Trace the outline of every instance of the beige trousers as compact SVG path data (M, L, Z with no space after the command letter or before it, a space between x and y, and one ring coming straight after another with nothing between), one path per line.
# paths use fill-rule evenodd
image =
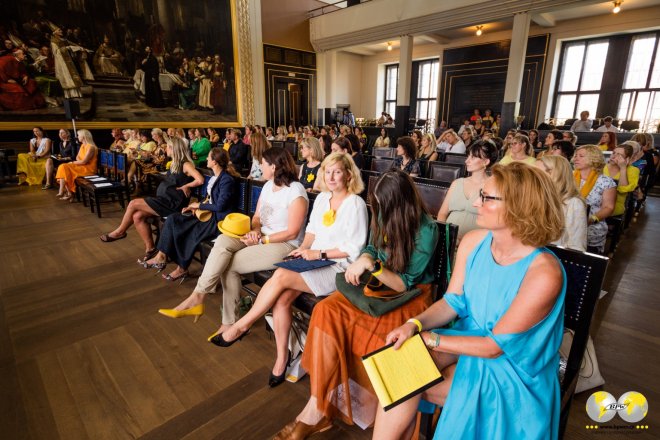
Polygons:
M242 287L241 275L259 271L275 269L274 263L281 262L283 257L296 248L288 243L278 243L247 246L238 239L221 234L217 239L195 287L195 292L206 294L215 292L219 280L222 285L223 295L222 324L227 325L233 324L236 320L237 310Z

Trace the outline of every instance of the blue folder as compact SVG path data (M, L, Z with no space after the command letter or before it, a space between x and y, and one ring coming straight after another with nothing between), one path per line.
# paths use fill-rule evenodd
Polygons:
M293 259L274 264L275 266L284 268L295 272L300 273L324 267L330 266L335 264L335 261L331 260L307 260L300 258L296 258L298 259Z

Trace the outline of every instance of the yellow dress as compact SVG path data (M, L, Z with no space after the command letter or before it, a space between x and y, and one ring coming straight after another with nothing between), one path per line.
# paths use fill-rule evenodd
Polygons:
M30 155L29 153L22 153L17 155L17 171L19 184L26 182L30 185L38 185L42 183L46 173L45 166L47 159L47 157L40 158L35 161ZM36 139L34 139L33 147L36 147L36 155L42 155L45 151L48 138L42 138L40 145L36 146Z
M68 190L73 193L76 189L75 181L77 177L93 175L97 170L97 159L98 155L95 150L94 156L87 164L83 165L72 163L65 163L60 165L57 170L56 179L64 179ZM96 150L98 148L90 144L82 144L75 161L82 161L87 154L90 148Z

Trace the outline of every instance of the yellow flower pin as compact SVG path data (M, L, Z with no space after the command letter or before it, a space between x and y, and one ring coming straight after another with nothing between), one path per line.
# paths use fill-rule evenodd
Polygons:
M328 227L335 223L335 215L336 214L334 210L330 209L323 214L323 224Z
M316 177L313 173L309 173L306 178L308 183L312 182L315 178Z

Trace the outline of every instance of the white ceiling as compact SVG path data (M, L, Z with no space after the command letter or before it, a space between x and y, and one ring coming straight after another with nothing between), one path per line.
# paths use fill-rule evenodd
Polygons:
M553 23L584 17L612 14L613 4L612 0L605 2L569 8L565 7L557 10L551 10L532 17L533 23L540 26L553 26ZM476 30L475 26L453 29L445 29L433 34L415 35L414 44L445 44L454 39L467 38L475 35ZM343 51L361 55L373 55L387 50L387 41L371 43L342 48ZM660 0L624 0L621 6L622 13L628 10L660 6ZM490 33L508 30L512 29L512 19L489 23L482 23L484 33ZM399 39L390 40L393 49L399 49Z

